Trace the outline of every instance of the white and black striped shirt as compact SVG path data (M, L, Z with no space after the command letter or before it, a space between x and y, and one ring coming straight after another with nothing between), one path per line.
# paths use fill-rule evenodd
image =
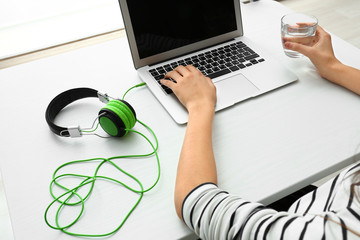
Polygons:
M227 239L334 239L360 239L352 230L360 234L360 203L357 197L354 197L349 188L353 182L352 174L360 169L360 163L351 166L334 178L296 201L287 212L278 212L272 209L266 207L259 203L250 202L221 190L215 184L209 183L202 184L190 192L183 202L182 211L184 222L202 239L214 239L218 240ZM359 185L355 191L360 192Z

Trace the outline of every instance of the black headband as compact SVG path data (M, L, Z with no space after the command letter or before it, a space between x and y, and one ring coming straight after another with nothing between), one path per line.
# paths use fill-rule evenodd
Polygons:
M89 88L77 88L75 89L71 89L64 92L56 96L49 104L46 110L45 117L51 131L60 136L69 137L70 135L68 128L58 126L53 122L58 113L65 107L71 103L77 100L90 97L94 97L98 98L102 101L107 100L106 95L99 94L97 90Z

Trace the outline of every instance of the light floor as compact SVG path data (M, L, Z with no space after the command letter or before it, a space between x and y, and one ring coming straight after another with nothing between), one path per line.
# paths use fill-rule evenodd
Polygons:
M286 6L295 11L310 14L316 16L319 20L319 24L327 30L359 48L360 48L360 0L282 0L281 3ZM12 240L13 238L10 220L8 214L4 191L1 178L0 179L0 240ZM317 186L324 182L324 180L315 183ZM104 40L98 40L99 42Z

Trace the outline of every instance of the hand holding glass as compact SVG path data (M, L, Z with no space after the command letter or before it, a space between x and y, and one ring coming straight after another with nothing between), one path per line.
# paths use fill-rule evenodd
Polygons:
M298 43L309 46L312 46L318 23L318 21L316 17L299 13L292 13L286 15L282 17L281 22L281 30L282 40L284 51L286 55L293 58L297 58L303 56L303 55L295 51L290 50L285 48L284 43L287 42L293 42Z

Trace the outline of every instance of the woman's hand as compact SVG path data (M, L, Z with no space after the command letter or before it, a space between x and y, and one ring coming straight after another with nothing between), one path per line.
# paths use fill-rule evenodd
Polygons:
M309 46L294 42L286 38L283 39L285 48L291 50L296 51L306 56L310 59L317 69L319 73L322 77L329 78L328 73L330 68L334 65L340 63L336 58L334 54L332 45L331 40L331 35L325 31L321 26L318 26L316 32L314 39L311 45Z
M174 82L170 80L162 79L161 82L164 85L170 88L174 93L182 104L187 108L188 112L194 111L202 109L214 109L216 104L216 88L213 83L211 79L205 76L196 68L194 66L188 65L187 67L179 66L172 71L167 73L165 76L167 78L171 78L177 82Z
M320 75L325 78L332 82L344 87L360 95L360 70L354 68L343 64L335 57L331 41L331 35L325 31L324 31L322 27L318 26L313 44L310 46L302 45L302 44L293 42L289 39L283 39L285 48L296 51L306 56L310 59L317 69Z

